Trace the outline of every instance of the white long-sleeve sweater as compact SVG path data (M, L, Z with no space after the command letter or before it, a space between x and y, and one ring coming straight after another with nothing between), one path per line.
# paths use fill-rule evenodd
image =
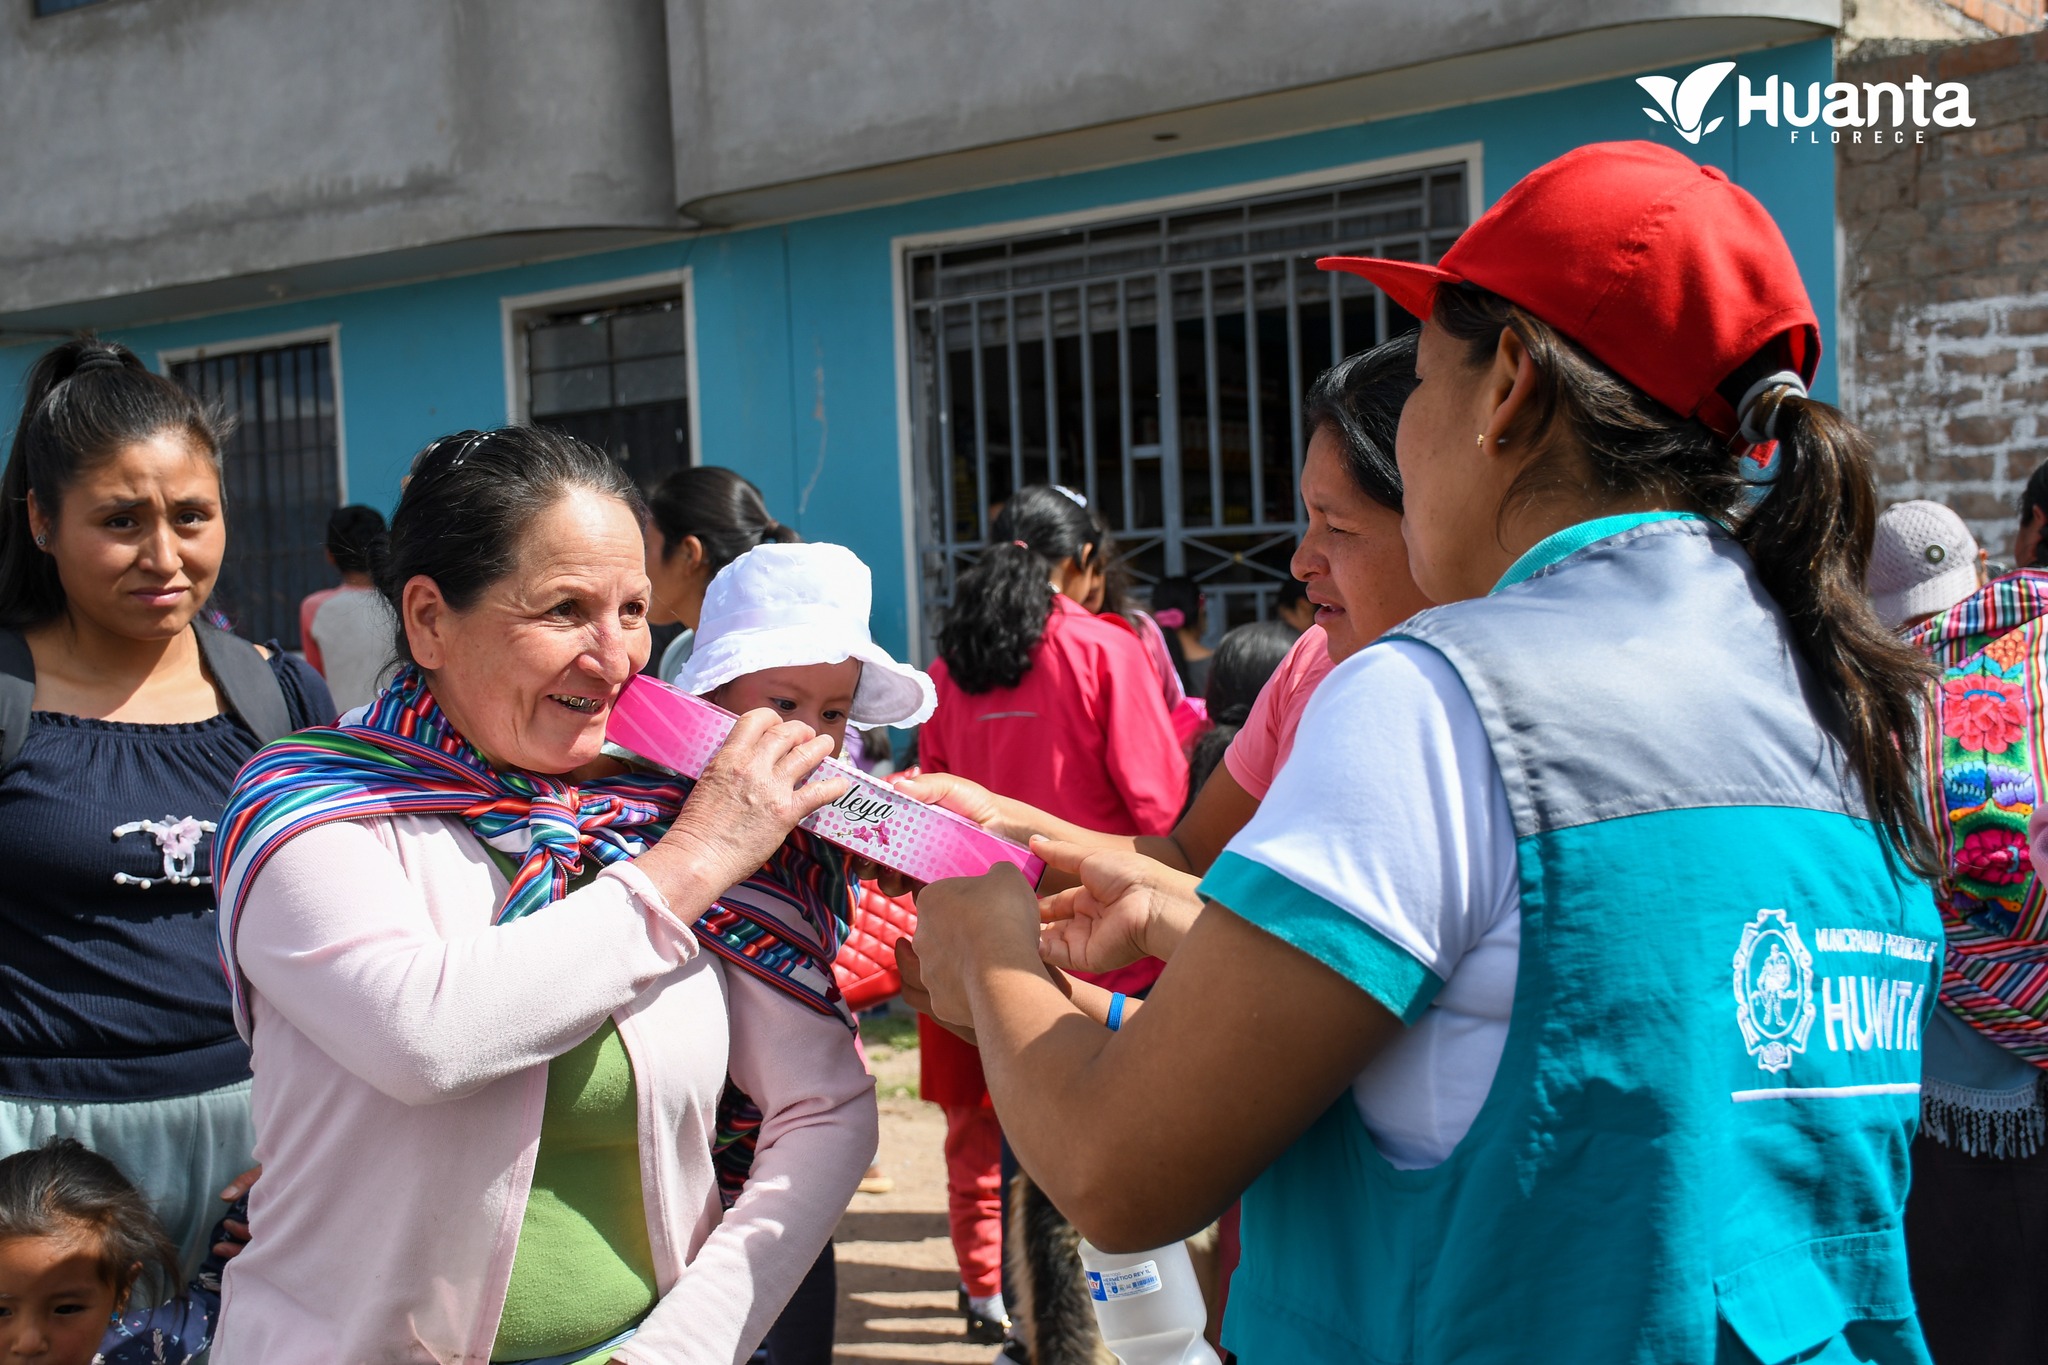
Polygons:
M538 1149L549 1063L613 1017L632 1062L638 1099L642 1183L661 1300L615 1359L634 1365L741 1362L761 1338L829 1238L876 1146L874 1091L845 1028L706 954L644 874L620 864L546 909L501 927L489 923L507 883L466 827L451 817L404 817L318 826L281 846L254 881L237 931L236 963L251 988L257 1149L265 1171L251 1198L252 1244L229 1265L215 1365L485 1365L496 1334ZM752 1177L735 1208L722 1214L710 1154L718 1099L728 1072L765 1113Z

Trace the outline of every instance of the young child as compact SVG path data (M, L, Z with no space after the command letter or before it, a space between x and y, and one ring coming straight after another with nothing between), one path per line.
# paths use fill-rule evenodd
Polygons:
M836 755L845 750L848 728L921 724L936 706L934 685L924 673L894 660L868 633L872 578L864 562L843 546L815 543L763 545L747 552L720 570L706 589L692 655L676 678L676 686L735 713L765 708L834 738ZM798 830L756 875L727 891L720 903L780 924L827 964L836 953L850 912L855 860L823 840Z
M871 575L866 565L844 546L816 543L763 545L747 552L719 571L707 588L692 656L677 678L677 686L735 713L763 707L804 723L844 744L849 723L860 729L921 724L936 706L933 682L922 672L896 661L870 637Z
M692 654L676 678L676 686L737 714L764 708L835 739L835 756L845 751L848 726L918 725L931 716L936 704L934 685L924 673L894 660L868 633L872 578L865 564L844 546L814 543L764 545L748 551L719 571L706 590ZM850 912L856 859L800 829L790 837L759 873L727 891L710 915L716 928L724 905L777 926L826 964L836 955Z
M219 1305L220 1257L210 1255L185 1295L130 1313L127 1306L138 1288L163 1292L178 1282L178 1254L143 1196L110 1161L70 1138L51 1138L45 1145L0 1159L0 1361L33 1361L40 1365L185 1365L207 1346Z
M835 739L835 755L845 754L848 728L921 724L936 707L934 686L925 674L895 660L870 637L871 572L849 549L831 544L769 544L750 550L719 571L706 590L692 653L675 685L735 713L765 708ZM855 861L822 839L799 829L759 872L719 898L810 940L808 944L827 964L837 953L852 907ZM764 1343L764 1358L776 1361L830 1360L837 1282L829 1244Z
M827 544L770 544L750 550L722 569L707 586L692 654L675 679L678 687L736 713L763 708L831 736L842 753L849 728L920 724L935 708L935 689L926 674L896 661L868 635L871 577L865 565L845 547ZM853 1025L828 970L846 930L858 860L805 831L797 830L757 873L723 893L701 924L752 959L776 958L780 939L817 965L790 978L813 990L820 1009L836 1010Z

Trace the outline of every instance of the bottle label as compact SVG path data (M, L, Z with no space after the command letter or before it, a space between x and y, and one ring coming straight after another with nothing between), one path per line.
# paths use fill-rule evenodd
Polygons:
M1092 1299L1097 1302L1110 1302L1152 1293L1162 1289L1162 1281L1155 1261L1147 1260L1130 1267L1099 1272L1091 1270L1086 1272Z

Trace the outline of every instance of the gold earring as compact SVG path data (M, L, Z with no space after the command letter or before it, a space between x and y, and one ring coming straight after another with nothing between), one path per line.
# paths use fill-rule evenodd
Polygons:
M1477 446L1483 448L1485 441L1483 432L1477 436Z

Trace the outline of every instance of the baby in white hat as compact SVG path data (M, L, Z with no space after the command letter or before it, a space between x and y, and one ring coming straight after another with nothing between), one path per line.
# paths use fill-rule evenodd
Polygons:
M843 746L846 729L921 724L936 706L935 690L927 674L894 660L870 635L871 575L866 565L843 545L813 544L768 544L748 551L721 570L708 586L691 656L676 681L679 687L738 714L761 707L806 724Z
M895 661L869 634L871 573L851 550L832 544L771 544L751 549L717 573L707 588L692 654L675 681L678 687L736 713L763 708L804 723L843 746L847 727L920 724L936 709L935 689L926 674ZM774 935L800 943L828 964L843 937L855 879L875 873L810 832L798 828L760 870L722 894L719 902ZM828 999L837 999L828 968L815 984Z

